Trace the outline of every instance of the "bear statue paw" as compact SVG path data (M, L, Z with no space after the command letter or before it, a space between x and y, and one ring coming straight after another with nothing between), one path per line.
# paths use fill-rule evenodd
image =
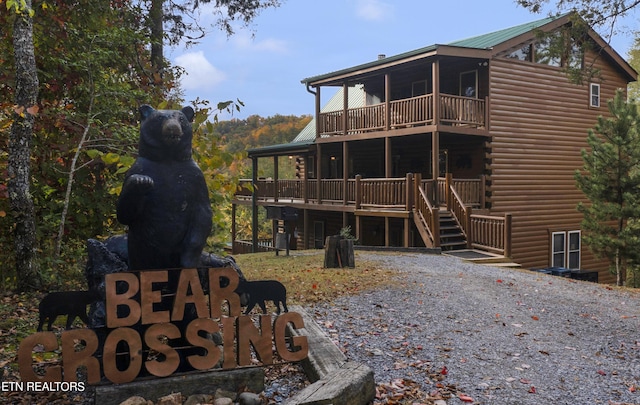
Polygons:
M127 179L126 186L128 188L130 187L135 189L138 191L145 191L151 189L154 185L154 181L151 177L144 175L137 174L133 174Z

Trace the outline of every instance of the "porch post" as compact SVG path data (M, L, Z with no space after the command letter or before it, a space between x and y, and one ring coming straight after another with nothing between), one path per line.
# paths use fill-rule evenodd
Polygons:
M385 173L385 177L387 178L391 178L392 176L392 168L391 145L391 140L389 137L385 137L384 140L384 147Z
M348 200L348 182L349 176L348 169L349 151L349 147L347 142L343 142L343 205L347 206Z
M433 122L437 129L432 134L432 180L434 181L433 196L434 205L438 206L438 192L437 181L439 174L439 132L438 128L440 123L440 92L439 69L439 61L437 58L432 64L432 88L433 100L432 98L433 106Z
M432 178L434 185L432 190L433 194L432 198L433 198L434 205L438 206L438 190L437 181L439 174L439 131L434 131L432 134Z
M480 208L483 209L485 208L486 200L486 175L481 175L480 178L480 194L479 198Z
M432 64L432 87L433 101L433 115L434 125L440 125L440 102L439 67L439 61L437 58Z
M403 245L405 248L410 247L410 227L411 223L410 218L406 217L408 218L404 218L404 230L403 241Z
M257 195L257 187L258 179L257 181L258 167L258 158L253 156L252 161L252 183L253 187L252 198L252 245L251 252L253 253L257 252L258 238L258 218Z
M385 231L384 229L385 236L384 234L385 242L385 247L389 247L390 245L390 240L389 229L390 221L388 216L385 216L384 219L385 219L384 223Z
M452 198L451 186L453 181L452 180L452 174L450 173L446 173L445 176L445 198L447 210L451 210L453 205L452 202Z
M411 173L407 173L406 178L406 188L405 193L406 191L405 202L405 210L410 212L413 208L414 199L413 194L413 174Z
M322 203L322 183L321 185L322 174L321 170L322 166L322 145L317 143L316 152L317 150L316 159L316 178L317 182L316 187L317 203L320 204Z
M361 175L356 175L355 178L355 208L356 210L360 209L361 205L362 197L361 179Z
M511 237L512 221L512 214L509 213L505 214L504 245L504 257L511 257L512 241Z
M231 250L232 254L236 254L236 239L237 235L236 224L236 204L232 202L232 210L231 215L232 219L231 226Z
M303 208L303 246L304 250L309 249L309 238L311 234L309 230L309 216L308 212L309 210L305 208L304 210Z
M278 157L276 154L274 157L273 155L274 175L274 202L278 202L279 193L279 189L278 180L279 176L278 171Z
M343 84L343 135L347 135L348 133L348 112L349 108L348 101L348 83L345 81Z
M391 85L390 80L390 74L386 73L384 77L385 83L384 82L385 90L385 107L384 111L385 115L385 121L384 125L385 131L389 131L391 124L390 98L391 91L390 89Z

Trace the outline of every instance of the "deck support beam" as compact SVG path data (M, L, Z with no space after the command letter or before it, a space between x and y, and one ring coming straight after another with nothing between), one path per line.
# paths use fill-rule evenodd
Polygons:
M258 209L257 202L258 166L258 158L253 156L252 161L252 184L253 188L252 195L252 254L253 253L257 252L258 240Z

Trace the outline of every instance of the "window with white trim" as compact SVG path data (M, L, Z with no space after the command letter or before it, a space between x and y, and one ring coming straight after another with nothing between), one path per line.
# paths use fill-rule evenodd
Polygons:
M560 267L572 269L580 269L581 245L581 234L579 230L575 231L571 231L553 232L551 239L551 256L550 260L553 267Z
M567 268L574 269L580 269L581 235L580 231L569 231L567 240L568 241L567 250Z
M600 84L592 83L590 85L590 107L600 107Z

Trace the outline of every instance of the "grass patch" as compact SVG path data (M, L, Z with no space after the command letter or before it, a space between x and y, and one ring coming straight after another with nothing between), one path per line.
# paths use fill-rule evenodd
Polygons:
M323 268L324 258L324 251L309 250L307 251L292 251L290 256L281 255L276 256L274 252L237 255L235 258L245 277L250 281L271 279L278 280L287 287L287 304L298 304L302 305L314 303L320 301L330 301L339 296L357 294L361 292L378 288L381 284L387 284L396 275L395 271L381 268L372 262L360 259L356 251L356 268L348 268L329 269Z

